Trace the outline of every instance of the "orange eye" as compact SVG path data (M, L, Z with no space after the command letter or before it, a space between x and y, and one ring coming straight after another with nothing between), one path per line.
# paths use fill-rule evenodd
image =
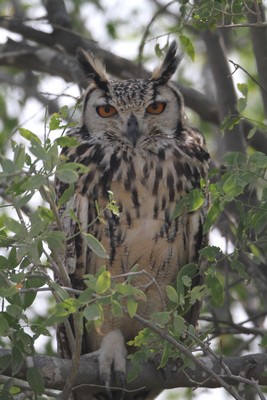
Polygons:
M165 109L166 107L166 103L164 102L154 102L147 107L146 111L151 114L157 115L162 113Z
M116 108L108 104L104 105L102 105L97 107L96 110L99 116L103 118L107 118L115 115L117 112Z

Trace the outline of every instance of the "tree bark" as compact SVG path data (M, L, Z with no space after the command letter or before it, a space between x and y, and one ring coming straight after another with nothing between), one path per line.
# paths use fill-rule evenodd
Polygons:
M250 32L251 36L254 53L257 66L259 81L261 85L260 89L262 98L265 115L267 118L267 67L266 69L267 61L267 26L259 28L253 27L250 28ZM263 5L259 2L257 6L258 10L255 9L255 5L252 6L252 9L254 12L259 11L255 14L248 12L247 17L249 22L252 23L258 22L256 18L261 18L262 21L265 21L265 15Z
M142 365L142 370L137 378L132 382L127 384L125 389L131 391L143 390L145 387L160 390L183 387L189 387L193 388L198 387L214 388L219 387L217 382L209 377L206 372L198 368L194 369L186 368L184 370L177 368L178 363L171 359L163 370L159 370L153 362L147 362ZM258 382L261 385L267 385L267 355L263 354L251 354L251 355L236 357L223 357L220 362L214 360L209 357L200 357L201 361L207 365L220 376L230 385L238 385L245 378L253 384L253 380ZM42 355L36 355L32 357L27 357L25 364L21 370L17 375L18 378L26 380L27 367L35 367L42 376L46 388L63 389L69 374L71 366L71 360L64 359ZM95 392L94 385L100 385L98 374L97 361L92 358L88 359L85 355L85 358L82 357L75 381L75 392L85 399L89 392ZM0 349L0 357L12 355L9 350ZM231 374L227 377L223 372L222 362L228 367ZM7 368L2 374L7 376L11 376L11 369ZM128 371L131 363L127 361Z

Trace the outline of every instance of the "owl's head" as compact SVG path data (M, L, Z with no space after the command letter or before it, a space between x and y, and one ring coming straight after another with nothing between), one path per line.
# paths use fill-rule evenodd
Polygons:
M84 97L83 120L83 125L91 136L103 139L105 137L112 142L119 142L132 147L146 146L153 139L178 137L182 128L183 118L183 99L178 89L170 80L177 68L181 59L177 54L177 47L176 42L172 42L163 61L154 71L150 79L110 80L102 63L92 55L81 49L78 50L78 59L83 72L89 78L90 82Z

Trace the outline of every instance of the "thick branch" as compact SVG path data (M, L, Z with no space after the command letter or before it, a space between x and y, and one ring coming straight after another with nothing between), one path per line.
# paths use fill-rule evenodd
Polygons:
M160 390L181 387L202 387L213 388L218 387L218 383L199 368L192 370L186 367L185 372L176 369L177 363L170 361L164 370L164 373L156 368L155 363L149 362L143 364L141 373L135 380L126 386L126 390L137 390L145 387ZM225 357L222 359L231 372L232 377L222 376L222 364L207 357L200 357L201 361L224 379L228 384L235 385L238 383L236 379L237 376L258 381L260 385L267 385L267 355L263 354L253 354L248 356L236 357ZM43 355L36 355L32 357L27 357L27 365L37 369L44 379L45 387L56 389L62 389L69 375L71 364L71 360L66 360L56 357L51 357ZM83 359L82 357L75 382L76 391L87 396L89 391L93 391L93 387L100 384L98 374L97 361L92 358ZM26 379L27 368L26 363L17 376L21 379ZM0 357L10 355L10 351L6 350L0 349ZM12 376L9 368L2 375ZM131 362L127 362L128 370Z
M217 95L217 100L220 122L224 121L224 118L230 115L238 115L237 106L237 100L229 66L225 52L223 41L221 35L217 32L204 31L203 35L203 39L206 45L208 58L214 79ZM229 151L234 151L245 152L245 144L243 134L242 127L239 123L230 131L225 133L222 142L221 155Z
M63 0L42 0L43 5L46 9L49 22L54 26L58 26L63 27L70 29L71 29L71 19L68 13L67 12L65 4Z
M261 29L257 29L252 26L250 30L253 47L255 58L256 60L259 79L261 86L260 88L262 97L265 114L267 117L267 71L266 67L267 63L267 25ZM257 22L257 16L253 13L248 13L247 16L249 22L253 23ZM265 21L265 15L263 5L259 3L258 5L262 21Z
M74 55L78 47L82 47L93 52L99 57L103 59L110 73L120 78L150 77L150 72L144 69L139 67L132 62L109 52L98 47L94 42L72 32L66 29L57 28L56 33L50 34L34 29L24 24L21 20L13 18L2 17L0 20L0 25L8 30L22 34L24 38L41 44L47 47L34 46L24 42L16 42L9 39L4 45L0 45L0 65L4 65L29 70L33 70L47 73L54 76L58 76L62 78L67 82L74 82L82 84L77 64L75 59L70 53ZM223 117L218 114L217 105L202 94L195 90L176 83L184 97L185 104L199 115L201 119L215 124L220 125ZM267 135L259 130L257 130L253 137L249 142L254 148L267 154ZM244 127L244 132L245 138L253 127L249 122L245 122ZM214 62L218 65L220 64L215 56ZM217 81L222 79L218 70L218 76ZM227 71L224 80L229 78ZM234 131L231 131L229 135L234 136ZM61 48L67 51L60 51Z
M8 17L0 17L0 26L12 32L21 34L24 38L38 43L44 46L52 48L56 46L61 46L68 54L75 55L78 48L82 47L94 53L99 58L104 60L109 72L115 76L121 75L119 76L124 79L131 78L138 76L141 77L149 77L148 72L126 59L121 57L116 56L112 53L99 47L95 42L73 32L71 30L58 27L53 33L46 33L32 28L28 26L21 20L15 19Z

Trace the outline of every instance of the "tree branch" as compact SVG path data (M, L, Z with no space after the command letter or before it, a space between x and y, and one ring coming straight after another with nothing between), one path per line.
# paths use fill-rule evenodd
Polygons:
M267 27L266 22L264 28L260 29L256 29L252 26L250 30L253 47L255 58L256 60L259 79L261 92L265 114L267 117L267 71L266 67L267 63ZM257 4L258 12L255 16L255 12L249 12L247 15L248 21L251 23L257 23L257 16L261 18L262 21L265 21L265 15L263 5L259 3ZM255 4L251 10L255 11Z
M142 370L138 377L132 382L126 385L126 390L140 390L145 387L160 390L182 387L201 387L212 388L219 387L218 383L199 368L193 370L189 368L177 370L177 363L173 360L168 363L164 369L164 373L157 368L153 362L147 362L142 365ZM257 380L260 385L267 385L267 379L266 373L267 369L267 354L252 354L252 355L236 357L223 357L222 360L230 371L233 377L222 375L222 368L221 363L211 359L210 357L200 357L201 362L210 368L226 382L230 385L237 385L238 383L234 377L237 376L251 380ZM67 360L56 357L52 357L43 355L36 355L32 357L27 357L26 361L20 372L16 375L18 378L26 380L27 366L36 368L43 378L44 382L46 388L62 390L69 375L71 367L71 360ZM84 358L82 356L75 381L75 391L81 395L81 399L87 398L89 393L99 389L100 383L98 375L98 370L97 361L92 358ZM9 350L0 349L0 357L12 355ZM7 376L11 376L11 369L7 368L2 374ZM127 369L130 370L131 364L127 360ZM242 373L247 370L246 374Z
M217 100L220 123L225 119L223 118L233 115L238 115L237 106L237 100L229 66L226 56L224 46L221 35L217 32L205 31L202 36L207 49L207 54L212 72L217 94ZM220 145L220 155L222 155L229 151L238 151L244 153L245 151L245 143L241 124L239 124L234 126L232 130L225 133L221 141L222 147Z
M57 26L64 27L68 29L71 29L72 24L71 23L71 19L68 13L67 12L65 4L63 0L56 0L58 1L50 0L42 0L42 2L45 8L46 8L48 19L52 26Z
M132 62L121 57L116 56L110 52L102 49L93 42L67 29L58 28L56 33L50 34L36 30L24 24L21 20L13 18L0 17L0 26L13 32L22 34L24 38L39 43L45 47L35 46L31 45L26 42L19 42L9 39L4 45L0 45L0 65L10 66L27 70L33 70L46 73L55 76L59 76L67 82L76 82L85 87L86 83L82 81L79 69L76 60L73 56L79 46L91 51L104 60L108 70L113 75L123 79L139 77L150 77L150 72L138 66ZM209 100L206 96L195 90L175 82L184 97L185 105L190 108L199 115L202 120L219 125L222 120L218 112L217 104ZM256 150L262 151L267 154L267 136L264 132L257 130L249 142ZM249 132L253 127L249 122L245 122L243 127L245 137ZM228 79L227 70L224 79ZM216 57L214 62L218 64ZM233 137L233 131L229 134ZM60 48L66 50L61 52ZM221 76L217 79L221 80Z

